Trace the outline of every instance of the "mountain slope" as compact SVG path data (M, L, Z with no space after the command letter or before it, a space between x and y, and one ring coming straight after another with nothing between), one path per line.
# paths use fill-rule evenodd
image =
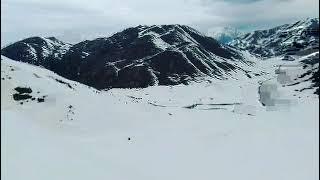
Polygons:
M277 56L286 54L307 53L314 52L319 49L319 18L309 18L309 19L298 21L294 23L282 25L271 29L263 30L257 30L253 32L244 35L236 39L229 43L231 45L239 48L243 50L247 50L250 52L259 56L266 57Z
M224 79L228 78L228 74L233 71L243 71L240 66L249 64L243 57L242 53L234 49L227 46L221 45L214 39L203 35L195 30L187 26L177 25L167 25L155 26L141 26L129 28L110 37L106 38L100 38L90 41L84 41L71 46L68 50L61 53L55 58L53 51L60 52L61 46L54 46L54 50L49 48L49 55L44 58L41 56L29 56L29 54L43 54L42 47L48 47L41 40L33 46L41 48L35 48L31 45L26 43L29 39L21 41L2 49L2 55L14 59L20 59L24 62L43 66L65 77L100 89L116 87L146 87L152 85L174 85L183 83L186 84L193 80L208 76ZM25 44L21 48L19 44ZM35 39L44 39L42 38L32 38Z

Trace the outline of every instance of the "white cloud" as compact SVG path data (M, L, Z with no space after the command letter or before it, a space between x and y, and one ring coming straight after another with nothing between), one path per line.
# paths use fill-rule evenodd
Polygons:
M304 18L317 16L319 12L318 6L319 0L223 0L163 0L159 1L147 0L124 0L120 1L108 0L15 0L2 0L1 22L2 28L1 27L2 40L1 44L16 41L23 38L35 35L50 36L57 36L62 38L63 40L75 42L88 38L93 38L96 36L106 36L130 26L136 26L140 24L186 24L194 27L205 33L213 27L229 26L255 28L260 27L268 27Z

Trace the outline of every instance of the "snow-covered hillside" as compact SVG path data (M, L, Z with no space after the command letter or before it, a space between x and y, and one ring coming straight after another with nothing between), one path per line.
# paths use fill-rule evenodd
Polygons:
M281 61L278 57L259 62L250 70L261 73L257 74L250 72L236 75L236 79L220 80L209 78L205 81L188 85L166 86L153 86L142 89L112 89L108 91L100 91L62 77L39 67L11 60L1 56L1 152L2 178L8 180L30 179L35 180L105 179L120 180L128 179L135 180L165 179L170 180L210 180L214 179L225 180L235 179L240 180L299 180L303 179L314 180L319 178L318 168L319 134L319 100L313 89L294 91L302 86L306 87L312 84L309 80L296 85L291 85L295 78L307 70L300 66L299 61L295 62ZM279 70L278 65L282 65ZM310 74L303 77L307 78Z

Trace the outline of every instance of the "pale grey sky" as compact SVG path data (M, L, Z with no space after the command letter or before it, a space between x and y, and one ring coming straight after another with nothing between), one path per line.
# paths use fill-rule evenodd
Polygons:
M108 36L114 33L130 26L160 24L185 24L193 27L206 34L210 29L219 27L230 26L242 29L248 31L258 28L260 29L291 22L309 17L318 17L319 11L319 0L160 0L117 0L119 1L111 0L1 0L1 46L31 36L55 36L65 41L74 43L86 39L92 39L101 36Z

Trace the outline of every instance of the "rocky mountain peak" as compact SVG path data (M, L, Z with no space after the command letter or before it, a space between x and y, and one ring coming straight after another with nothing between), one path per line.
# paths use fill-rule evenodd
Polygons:
M2 55L18 60L45 67L65 77L100 89L116 87L146 87L152 85L171 85L189 82L204 76L212 76L221 79L227 78L227 74L231 71L242 70L238 67L237 62L242 63L243 59L242 55L237 50L221 44L213 38L206 36L194 29L184 25L173 24L171 25L165 25L139 26L128 28L109 37L99 38L92 40L88 40L72 45L63 42L53 37L44 38L40 37L32 37L18 42L2 49Z

